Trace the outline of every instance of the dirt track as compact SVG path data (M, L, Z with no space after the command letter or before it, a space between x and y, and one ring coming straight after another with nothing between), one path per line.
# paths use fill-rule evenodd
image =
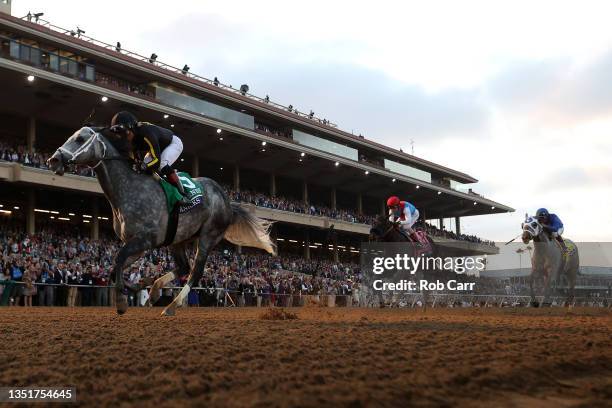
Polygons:
M536 406L612 406L612 312L604 309L532 309L458 310L440 309L427 311L362 309L332 309L313 307L294 310L299 320L274 321L260 320L263 309L180 309L176 318L160 318L158 309L130 309L126 315L117 317L112 309L0 308L0 386L76 386L79 405L96 406L116 406L123 403L150 406L186 405L199 406L504 406L513 407Z

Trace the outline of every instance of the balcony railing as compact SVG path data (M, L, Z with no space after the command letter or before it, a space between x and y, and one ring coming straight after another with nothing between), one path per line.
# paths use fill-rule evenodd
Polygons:
M312 120L329 127L338 128L337 124L333 123L329 120L320 118L311 113L302 112L290 105L287 106L271 101L269 97L262 98L236 88L231 85L226 85L215 79L211 80L202 76L185 71L181 68L176 67L125 49L93 38L86 35L77 26L77 29L66 29L55 25L46 20L40 18L36 19L30 13L22 18L22 20L39 24L49 29L93 44L100 47L117 52L119 52L123 55L145 62L150 63L160 68L176 73L184 75L188 77L223 89L227 91L245 96L258 102L272 106L278 109L284 110L294 114L302 118Z

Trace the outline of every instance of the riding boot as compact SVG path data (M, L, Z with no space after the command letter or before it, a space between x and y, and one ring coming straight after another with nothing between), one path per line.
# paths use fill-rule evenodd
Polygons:
M173 169L172 171L168 172L166 172L166 177L168 181L178 189L181 194L181 198L178 202L181 204L186 205L191 204L191 200L189 200L186 196L185 190L180 181L177 174Z

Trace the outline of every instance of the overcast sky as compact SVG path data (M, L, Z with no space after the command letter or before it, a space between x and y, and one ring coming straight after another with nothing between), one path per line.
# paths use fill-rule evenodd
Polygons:
M89 36L112 43L120 40L124 48L148 55L155 51L159 60L181 67L187 63L195 73L235 86L247 83L253 93L305 111L314 110L317 116L330 119L343 129L409 152L413 139L415 155L470 174L481 181L472 188L480 194L518 209L512 214L463 218L463 231L504 242L518 234L525 211L531 213L543 205L559 215L565 224L565 236L582 241L612 241L612 29L610 24L611 2L507 1L390 2L324 1L182 1L156 2L108 0L104 2L13 0L13 14L18 16L41 11L54 24L71 28L78 24Z

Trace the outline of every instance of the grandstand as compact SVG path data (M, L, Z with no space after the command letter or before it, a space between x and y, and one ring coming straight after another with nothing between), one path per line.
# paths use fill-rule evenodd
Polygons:
M513 209L474 192L471 186L478 180L469 175L380 144L368 138L343 131L334 123L249 93L168 65L159 61L86 36L76 29L63 29L32 15L20 19L1 9L0 14L0 101L0 198L2 225L19 228L30 234L53 228L96 239L112 236L112 213L90 169L74 169L74 173L59 177L45 169L45 159L96 110L89 121L105 125L118 110L131 110L139 119L171 128L182 138L185 148L179 167L195 176L211 177L224 185L230 196L260 217L275 221L273 233L281 255L353 263L359 260L359 244L367 238L372 220L385 211L384 200L395 193L414 202L436 239L464 254L496 253L493 243L461 233L462 217L509 212Z

